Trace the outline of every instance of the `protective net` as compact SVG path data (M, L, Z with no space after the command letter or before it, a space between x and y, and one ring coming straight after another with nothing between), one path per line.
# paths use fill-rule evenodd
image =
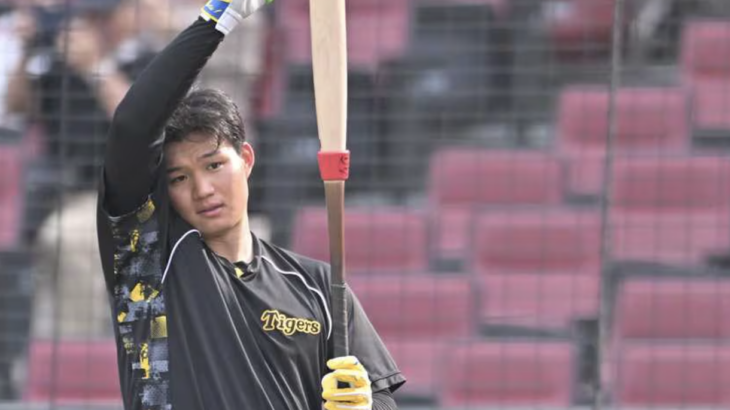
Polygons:
M730 258L730 4L725 0L347 0L349 70L348 147L353 154L346 198L346 263L349 283L408 382L394 394L401 408L444 409L610 407L717 408L730 404L730 280L726 277ZM0 410L34 408L121 408L114 325L98 254L95 213L107 130L119 99L105 80L115 75L119 92L129 86L162 47L198 16L201 0L0 0ZM248 19L227 38L201 74L197 87L220 88L232 97L244 116L247 136L256 153L249 206L252 230L260 237L306 256L328 261L327 215L316 159L320 146L315 115L308 0L279 0Z

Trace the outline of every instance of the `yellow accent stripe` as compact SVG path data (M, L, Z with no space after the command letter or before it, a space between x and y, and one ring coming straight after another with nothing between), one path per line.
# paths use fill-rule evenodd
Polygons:
M219 20L208 12L206 11L208 10L203 9L202 12L202 14L204 14L206 18L213 21L217 23L218 21Z
M139 302L143 300L144 300L144 286L142 283L138 283L133 289L130 293L129 299L134 302Z
M144 372L143 379L148 379L150 376L149 350L148 343L142 343L140 346L140 367Z
M153 339L166 338L167 336L167 323L166 316L158 316L152 321L151 328L151 336Z
M238 278L241 278L244 274L244 273L240 268L236 267L235 268L235 272Z

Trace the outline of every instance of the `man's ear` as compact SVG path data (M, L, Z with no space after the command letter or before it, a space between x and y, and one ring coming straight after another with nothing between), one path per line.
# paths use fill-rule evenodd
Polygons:
M241 146L241 151L240 155L244 162L244 165L246 169L246 175L248 179L252 173L255 162L255 153L253 147L247 142L243 142Z

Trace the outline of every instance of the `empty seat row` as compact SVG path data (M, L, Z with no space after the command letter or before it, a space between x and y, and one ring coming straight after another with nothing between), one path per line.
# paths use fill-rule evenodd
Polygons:
M471 328L480 299L490 300L490 295L477 297L477 292L464 277L420 276L393 278L381 276L369 278L353 278L350 284L409 381L400 394L405 397L430 397L447 406L482 404L522 405L531 404L566 405L571 401L577 354L571 341L510 341L479 338ZM613 333L604 365L604 377L615 402L623 404L718 404L727 399L725 372L730 368L730 351L722 341L730 334L726 322L730 283L719 279L685 278L643 279L630 279L620 290L614 317ZM38 341L32 344L26 399L34 401L53 400L59 402L115 401L119 398L116 368L116 352L113 341L91 342L66 341L57 343ZM564 303L569 303L571 283L564 283L562 288Z
M394 277L386 275L351 276L348 283L382 336L391 339L435 338L446 339L463 338L497 330L547 331L568 334L577 320L594 318L598 316L600 296L600 278L596 275L558 274L496 274L482 277L448 274L422 274Z
M668 203L666 209L627 210L617 207L612 209L604 226L598 210L555 207L524 209L464 210L457 214L444 210L430 218L428 212L405 209L348 209L345 219L347 269L353 274L390 273L396 275L424 272L432 269L455 272L468 271L484 276L503 274L573 274L598 276L602 259L602 240L610 240L608 257L612 260L636 260L685 264L703 263L711 256L730 250L730 209L675 210ZM305 208L297 216L293 232L292 247L295 252L321 260L330 260L325 209ZM455 214L459 216L458 224L452 224Z
M730 283L727 279L707 278L668 278L649 277L645 278L633 278L622 284L616 298L616 306L613 322L613 336L618 340L720 340L730 340Z
M575 379L575 348L569 341L503 341L479 339L445 342L421 340L385 339L386 344L409 381L397 394L402 398L429 398L446 407L470 405L542 405L567 406L571 404ZM727 405L730 393L726 380L730 375L730 348L719 345L667 345L635 342L622 346L614 362L608 363L610 375L606 380L612 402L621 405ZM34 342L31 346L31 357L25 399L31 402L51 402L70 405L111 404L121 401L116 366L116 351L113 339L101 342Z
M500 342L472 339L445 343L422 340L396 340L384 341L409 380L399 394L404 397L428 397L448 406L471 404L528 404L539 403L561 405L570 404L573 367L573 346L566 342ZM113 404L121 401L116 364L116 351L113 339L99 342L35 342L31 345L28 378L24 400L32 402L51 402L68 405Z
M611 339L604 348L606 352L603 367L604 382L612 393L612 401L620 405L663 405L726 406L730 401L730 390L727 386L730 366L730 350L727 343L730 333L727 319L730 314L730 280L719 278L635 277L627 280L620 286L615 303Z

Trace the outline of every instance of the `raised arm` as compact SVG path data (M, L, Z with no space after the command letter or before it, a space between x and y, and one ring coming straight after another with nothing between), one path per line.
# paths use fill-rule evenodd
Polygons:
M105 202L109 212L115 215L121 215L132 211L143 202L151 192L155 177L151 165L155 159L152 144L161 134L168 119L189 90L200 71L223 39L224 34L217 30L214 22L200 18L176 37L150 64L137 79L119 105L113 118L106 150L104 174L106 193Z

